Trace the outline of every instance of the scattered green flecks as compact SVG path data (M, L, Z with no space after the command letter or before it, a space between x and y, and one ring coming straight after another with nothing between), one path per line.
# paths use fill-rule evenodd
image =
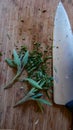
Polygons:
M0 52L0 58L2 56L2 52Z
M8 88L12 86L13 85L15 81L19 81L24 83L24 90L25 88L25 81L27 85L27 87L31 86L30 87L29 89L28 87L28 91L26 95L24 94L23 98L18 101L15 105L14 107L15 107L24 103L27 101L32 100L36 102L41 111L43 111L43 107L42 104L46 104L50 106L51 104L50 99L50 95L52 90L53 82L53 77L49 75L49 64L50 64L49 60L53 58L52 57L49 53L48 50L49 52L49 47L46 46L43 51L43 49L41 49L41 43L36 42L38 43L33 43L33 50L31 51L28 50L27 47L23 46L21 46L21 49L17 51L14 48L13 53L13 58L11 59L7 58L6 61L9 66L15 69L16 69L16 74L12 80L6 85L5 86L4 88ZM22 73L25 70L27 74L27 75L23 76ZM46 96L48 100L44 99L45 95ZM22 88L22 87L23 86L19 87Z

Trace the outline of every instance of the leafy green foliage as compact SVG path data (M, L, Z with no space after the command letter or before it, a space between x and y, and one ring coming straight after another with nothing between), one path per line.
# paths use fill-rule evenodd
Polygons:
M27 63L28 62L29 52L27 51L24 56L22 60L22 64L24 67Z
M10 67L16 68L16 64L15 66L14 61L8 58L6 59L5 60Z
M24 82L28 82L28 84L29 84L31 88L29 90L26 95L24 94L23 98L18 101L15 105L14 107L15 107L24 103L27 101L32 100L36 101L36 102L38 105L41 111L43 111L43 107L42 104L46 104L50 106L51 104L51 102L50 101L43 98L43 97L47 96L48 99L50 99L50 95L52 92L53 81L53 77L49 75L49 67L48 69L49 64L48 64L50 59L53 58L49 54L47 50L48 47L47 46L44 52L40 51L40 45L42 44L38 43L36 43L35 42L34 47L32 52L29 52L25 46L22 46L20 51L13 50L13 59L6 59L7 64L11 67L14 68L16 68L17 71L15 76L14 77L5 87L6 88L12 87L11 86L21 75L24 70L25 69L27 73L27 77L23 77L20 81L26 83Z
M44 99L39 98L35 98L35 100L32 96L32 99L40 102L40 103L50 105L48 106L52 105L50 102Z
M19 69L21 65L20 59L15 49L13 51L14 61L15 65L16 64Z
M31 86L38 89L42 89L40 85L34 80L30 78L25 78L24 80L29 82L30 85L33 85Z

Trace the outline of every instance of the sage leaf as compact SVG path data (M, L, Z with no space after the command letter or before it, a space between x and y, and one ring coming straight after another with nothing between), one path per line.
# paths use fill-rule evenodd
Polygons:
M46 104L50 106L52 105L50 102L44 99L38 98L35 99L37 101L38 101L43 104ZM33 100L34 100L34 98L32 98Z
M12 60L8 58L4 60L6 61L6 63L11 67L16 68L16 66L13 61L14 60Z
M43 81L40 85L42 87L45 83L47 81Z
M21 65L20 59L15 49L13 50L14 62L17 66L19 68Z
M23 80L28 81L28 83L32 85L34 87L38 89L42 89L40 85L34 80L30 78L26 78Z
M42 93L38 93L34 95L31 97L35 99L37 98L40 98L43 94Z
M38 89L32 88L28 93L28 95L31 95L29 96L34 95L35 92L36 94L37 90Z
M29 51L27 51L24 56L22 60L22 65L25 66L27 64L29 55Z

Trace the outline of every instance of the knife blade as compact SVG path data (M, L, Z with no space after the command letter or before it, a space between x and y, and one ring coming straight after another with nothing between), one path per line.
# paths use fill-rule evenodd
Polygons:
M54 102L57 104L66 105L72 112L73 108L73 36L71 27L69 19L65 9L62 3L63 2L59 2L58 6L57 7L54 23L53 40L53 69L54 85Z

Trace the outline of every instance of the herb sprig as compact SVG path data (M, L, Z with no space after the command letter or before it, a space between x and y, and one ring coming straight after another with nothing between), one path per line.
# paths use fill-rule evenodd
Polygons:
M16 74L12 80L6 85L5 86L4 88L6 89L12 86L12 85L17 79L21 74L23 72L24 68L28 61L29 52L27 51L23 56L22 52L19 56L16 51L17 50L13 50L13 59L10 59L8 58L5 60L9 66L16 69L17 70Z

